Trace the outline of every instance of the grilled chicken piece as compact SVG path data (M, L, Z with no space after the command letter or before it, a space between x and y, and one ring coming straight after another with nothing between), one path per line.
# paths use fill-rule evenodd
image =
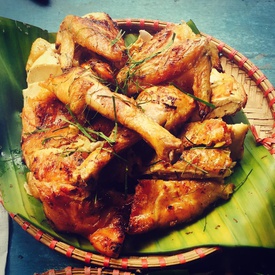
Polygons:
M123 194L108 190L98 190L92 193L84 182L73 185L60 180L47 182L38 180L34 177L34 173L28 173L28 189L32 191L32 195L38 194L37 198L41 200L45 214L54 229L60 232L78 234L88 239L97 251L102 254L111 257L118 257L124 241L127 222L129 214L129 203Z
M221 119L207 119L203 121L192 122L185 124L183 130L178 137L182 139L183 145L186 148L200 146L212 147L219 148L219 147L228 148L231 152L230 156L233 161L239 160L242 158L244 150L244 142L249 126L245 124L241 123L237 124L228 124Z
M170 227L192 221L200 217L203 212L215 202L220 199L228 200L234 189L234 184L225 185L223 183L212 181L184 180L180 181L169 181L144 179L146 180L140 180L136 188L130 216L128 232L131 234L135 234L144 233L154 229L158 229Z
M126 56L125 52L126 48L119 30L116 25L106 13L92 13L84 17L80 17L72 15L66 16L60 26L56 40L56 46L60 54L60 61L62 69L64 70L72 67L76 45L80 45L85 48L113 62L123 62Z
M167 86L156 86L146 89L140 93L136 100L136 102L146 115L169 131L175 131L186 121L187 121L195 108L194 100L171 85ZM97 179L101 170L110 160L123 150L131 146L142 138L135 132L125 127L118 126L118 127L109 138L115 141L115 143L111 144L107 142L101 147L96 148L78 168L75 172L75 177L79 174L84 181L90 178Z
M210 76L212 65L218 61L214 66L220 68L218 52L209 42L206 38L193 34L188 25L183 23L179 25L172 25L165 28L153 36L151 40L143 42L140 47L133 46L133 51L130 50L131 57L129 62L125 67L121 69L117 76L118 82L122 88L128 95L132 95L149 86L163 83L176 82L182 89L186 87L182 85L182 81L177 81L177 78L187 73L194 90L194 95L206 102L209 102L211 97ZM198 102L201 114L204 118L209 109L204 103Z
M235 164L230 157L230 150L222 149L211 149L196 148L192 149L183 151L178 161L172 164L158 159L153 159L145 170L143 175L148 175L159 178L164 179L196 179L211 178L222 179L230 175Z
M23 157L30 171L27 176L27 190L35 197L42 201L46 217L50 220L58 231L80 234L89 239L96 250L105 255L117 258L125 237L125 226L127 219L128 200L123 196L112 191L99 188L73 176L75 170L97 146L101 145L101 141L93 142L76 127L67 121L74 121L64 104L59 101L51 92L35 83L31 85L31 88L24 91L24 108L22 114L23 123L22 144Z
M145 114L137 105L135 100L124 95L112 92L109 88L98 81L94 75L94 74L83 68L76 67L78 68L72 68L69 72L57 77L51 78L43 85L52 91L63 103L68 105L72 111L77 114L81 114L85 109L88 106L110 120L117 122L126 127L136 132L154 148L158 156L162 159L173 161L175 155L181 146L181 141Z
M231 130L226 123L221 119L208 119L203 121L193 122L185 124L182 132L180 133L179 138L181 138L185 148L196 146L219 147L224 147L229 146L232 142L232 135Z
M187 95L183 93L173 85L166 85L164 86L154 86L146 89L141 92L138 96L136 100L139 107L143 110L146 115L150 117L159 124L171 132L176 133L179 128L189 119L195 109L196 105L194 99Z

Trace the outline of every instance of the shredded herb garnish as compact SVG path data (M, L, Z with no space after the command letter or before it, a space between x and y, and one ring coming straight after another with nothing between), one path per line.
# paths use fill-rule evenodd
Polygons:
M110 144L112 144L116 141L108 137L103 133L99 131L94 131L93 129L87 128L81 125L77 120L77 119L71 111L67 105L67 108L72 117L73 117L74 121L74 122L71 121L66 119L62 119L71 125L75 127L81 131L90 141L94 142L98 141L97 140L93 138L90 134L91 133L96 135L104 140Z
M125 31L120 30L119 33L118 33L116 38L111 41L111 46L115 45L123 36L125 33Z
M194 95L187 92L183 90L175 84L173 82L169 84L172 85L176 88L178 89L185 94L194 99L197 101L198 101L213 109L217 107L213 104L195 96Z
M162 53L170 47L174 42L176 35L176 33L173 33L171 41L160 51L158 51L149 56L144 58L141 60L137 61L132 59L133 58L129 55L129 51L127 51L129 60L129 68L127 72L127 74L122 87L122 91L127 91L128 87L128 83L131 79L133 82L133 79L137 71L137 67L142 64L149 60L150 60ZM137 86L138 88L139 86L138 82L134 82Z
M251 173L252 173L253 169L251 169L244 179L245 180L241 181L241 183L236 187L235 191L236 191L240 188L242 187L242 186L246 181Z
M187 159L182 158L182 157L181 155L180 160L181 160L185 162L196 169L196 170L200 171L204 174L208 174L209 172L192 163L192 162L185 160ZM183 171L182 173L183 175L185 171ZM195 156L194 157L195 159Z

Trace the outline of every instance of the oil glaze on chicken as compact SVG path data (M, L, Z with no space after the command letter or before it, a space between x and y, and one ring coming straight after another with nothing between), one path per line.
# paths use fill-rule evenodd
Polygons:
M56 231L79 234L88 239L99 254L118 258L127 234L140 234L157 229L164 230L168 227L196 220L215 202L221 199L228 200L234 191L234 183L225 184L224 179L233 173L236 162L242 157L244 140L248 127L242 124L229 125L223 120L223 116L233 114L240 110L246 104L246 95L243 88L234 78L223 74L217 50L209 41L199 34L194 34L186 23L171 24L155 34L140 35L132 45L126 46L124 40L125 34L106 13L92 13L82 17L67 15L61 24L54 45L38 37L33 44L26 67L28 87L23 91L24 103L22 114L22 144L23 158L28 168L26 191L42 202L45 214L49 222ZM228 89L234 89L234 98L228 95Z

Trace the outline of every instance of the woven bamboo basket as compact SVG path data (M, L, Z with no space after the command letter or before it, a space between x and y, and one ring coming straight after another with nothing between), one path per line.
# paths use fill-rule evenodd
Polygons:
M205 257L220 250L220 247L202 247L170 255L151 255L139 257L137 256L124 257L116 259L107 257L78 249L54 238L48 234L43 232L28 222L18 215L10 215L20 226L37 240L52 249L67 256L81 261L86 265L92 267L76 268L68 267L62 271L50 270L42 274L66 274L123 274L127 275L136 274L143 270L147 270L151 268L161 268L182 265ZM213 37L203 33L201 34L216 45L221 55L221 60L224 71L234 76L244 87L248 95L248 101L244 111L251 125L251 129L255 137L256 142L263 145L269 150L271 154L275 155L275 134L274 130L275 110L275 90L273 86L264 74L250 60L233 48ZM151 33L155 33L171 23L155 20L133 19L118 19L116 21L119 27L126 31L135 32L141 29L145 29Z

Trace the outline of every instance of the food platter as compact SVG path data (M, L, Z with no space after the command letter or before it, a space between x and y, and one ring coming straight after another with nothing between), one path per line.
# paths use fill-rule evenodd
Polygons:
M52 41L54 34L50 34L46 31L13 20L3 19L0 22L2 28L1 39L1 46L5 42L1 50L2 61L0 78L3 84L0 100L2 114L0 128L1 133L0 142L1 149L0 170L0 187L5 208L9 211L12 218L37 240L60 253L87 263L107 267L123 269L131 269L172 266L196 260L218 251L220 246L232 246L275 247L275 234L273 224L275 223L274 206L272 202L274 195L275 162L272 156L274 152L274 134L273 130L274 118L274 88L262 72L243 55L224 43L208 35L203 34L216 45L219 50L224 70L232 75L243 84L248 94L248 102L244 110L233 117L233 122L243 122L253 124L245 142L245 152L244 159L237 168L237 172L230 179L237 184L237 191L229 202L221 205L194 223L168 232L147 235L132 239L126 240L125 248L120 258L114 259L98 255L87 241L75 236L55 233L47 223L40 203L32 197L27 195L24 188L26 168L22 162L20 149L22 96L21 92L25 85L25 73L24 68L31 44L37 36ZM150 32L157 32L169 23L166 22L136 19L122 19L116 20L120 28L130 31L145 29ZM257 144L254 137L258 133Z

